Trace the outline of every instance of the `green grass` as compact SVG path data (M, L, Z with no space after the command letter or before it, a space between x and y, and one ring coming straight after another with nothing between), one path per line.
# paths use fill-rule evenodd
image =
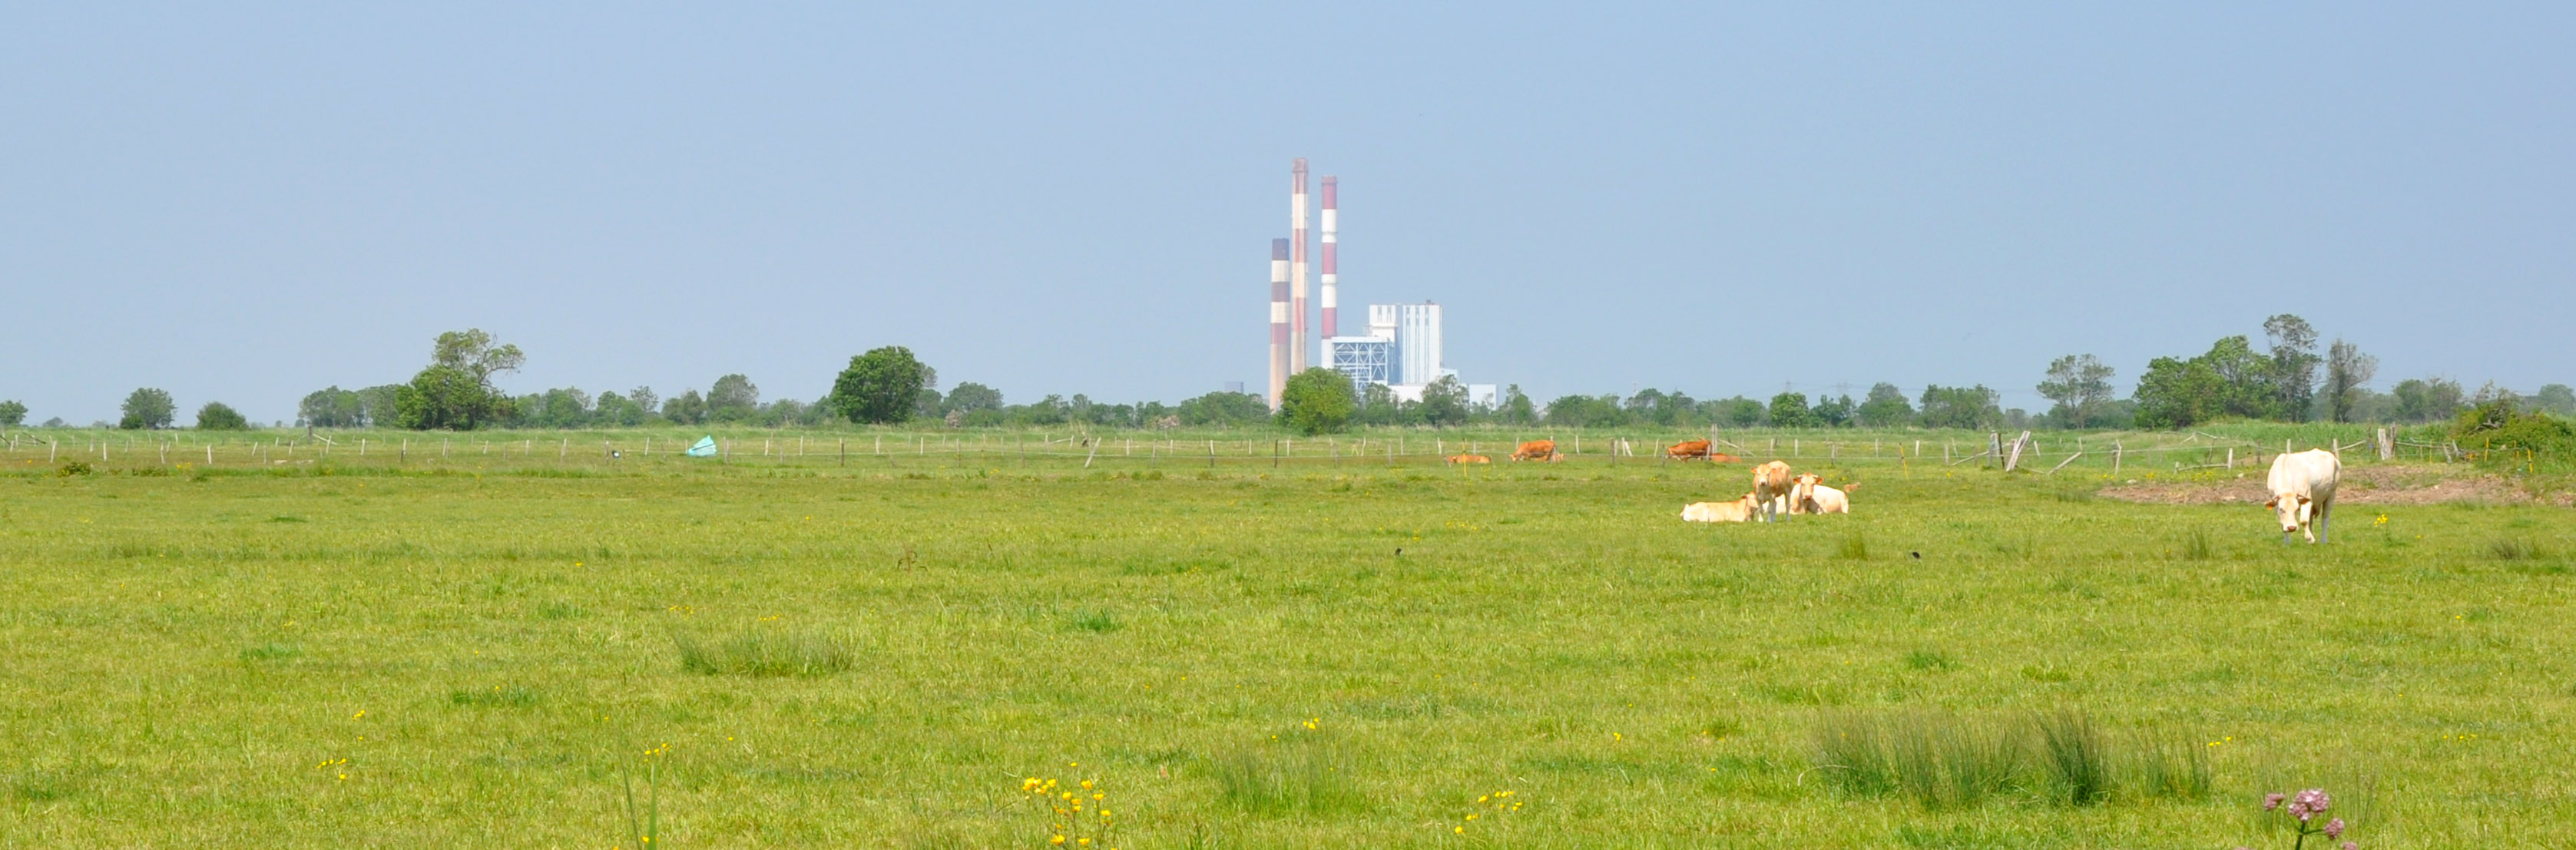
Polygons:
M615 846L628 831L627 777L659 846L1039 846L1018 786L1028 776L1095 778L1119 801L1122 846L1329 847L2213 847L2274 844L2251 813L2262 792L2323 785L2354 801L2355 835L2371 848L2576 844L2575 801L2562 742L2576 738L2576 577L2563 569L2576 529L2564 507L2378 505L2325 546L2284 546L2261 510L2066 498L2095 456L2051 477L1852 457L1792 462L1863 486L1852 514L1765 525L1681 524L1680 504L1742 493L1743 468L1588 455L1553 465L1237 460L1064 456L806 455L563 461L542 450L428 463L416 437L407 466L341 457L250 468L230 461L173 476L130 476L123 445L91 475L65 477L21 446L0 477L0 723L0 846L348 845ZM1841 722L1873 742L1877 776L1844 777L1821 732ZM1499 788L1523 809L1464 820Z

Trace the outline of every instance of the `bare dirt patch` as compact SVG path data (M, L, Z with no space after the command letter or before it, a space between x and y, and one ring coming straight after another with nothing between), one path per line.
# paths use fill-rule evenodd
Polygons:
M2502 476L2435 467L2409 466L2347 466L2336 496L2337 504L2415 505L2464 502L2506 504L2540 501ZM2157 481L2135 480L2104 487L2097 494L2104 498L2150 504L2259 504L2270 498L2265 486L2265 470L2257 469L2229 479L2190 481ZM2564 499L2546 500L2563 503Z

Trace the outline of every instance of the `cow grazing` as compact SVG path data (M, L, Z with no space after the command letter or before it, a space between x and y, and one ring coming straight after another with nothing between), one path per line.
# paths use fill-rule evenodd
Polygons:
M1845 491L1821 484L1821 476L1810 473L1795 477L1791 501L1791 513L1821 514L1850 512L1850 503Z
M1790 467L1783 462L1775 460L1753 468L1753 496L1756 500L1763 522L1785 520L1790 506L1789 502L1794 485Z
M1682 520L1696 522L1747 522L1754 512L1754 499L1749 494L1736 500L1727 502L1698 502L1685 506L1681 513Z
M1710 456L1711 442L1706 439L1695 439L1669 446L1666 451L1668 459L1680 459L1703 458Z
M1446 457L1446 462L1450 464L1488 464L1492 462L1488 456L1476 454L1460 454Z
M2287 543L2292 532L2303 532L2308 542L2315 544L2327 538L2331 507L2340 476L2340 459L2333 453L2322 449L2276 456L2268 476L2268 488L2273 495L2264 505L2273 509L2283 531L2282 542Z
M1539 460L1550 462L1558 462L1562 460L1562 455L1556 452L1556 445L1552 439L1527 441L1519 445L1512 456L1512 461Z

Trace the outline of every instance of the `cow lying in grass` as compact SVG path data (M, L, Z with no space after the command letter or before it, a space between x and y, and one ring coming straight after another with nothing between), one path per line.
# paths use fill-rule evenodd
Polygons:
M1791 513L1816 514L1840 513L1847 515L1850 511L1850 505L1846 490L1824 485L1819 475L1809 473L1796 476L1790 501ZM1853 489L1859 485L1847 485Z
M1680 517L1686 521L1701 522L1746 522L1751 519L1755 507L1753 495L1748 494L1736 500L1728 502L1698 502L1685 506Z
M1493 463L1488 456L1477 454L1460 454L1445 457L1446 462L1450 464L1488 464Z

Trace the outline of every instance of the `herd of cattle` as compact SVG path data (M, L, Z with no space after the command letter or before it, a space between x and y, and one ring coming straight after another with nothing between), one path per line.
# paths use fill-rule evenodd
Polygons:
M1825 485L1817 473L1796 473L1785 463L1775 460L1753 468L1751 491L1731 502L1695 502L1682 508L1681 519L1696 522L1772 522L1796 514L1849 514L1849 491L1857 489L1857 482L1840 488ZM2268 475L2267 486L2272 496L2264 505L2274 511L2282 529L2285 544L2292 533L2303 533L2310 544L2327 540L2330 515L2341 468L2339 457L2331 451L2318 449L2276 456ZM1714 452L1708 439L1694 439L1666 447L1668 459L1703 459L1716 462L1737 462L1736 456ZM1542 439L1521 443L1510 457L1512 461L1562 462L1554 440ZM1493 459L1477 453L1447 456L1449 464L1491 464Z

